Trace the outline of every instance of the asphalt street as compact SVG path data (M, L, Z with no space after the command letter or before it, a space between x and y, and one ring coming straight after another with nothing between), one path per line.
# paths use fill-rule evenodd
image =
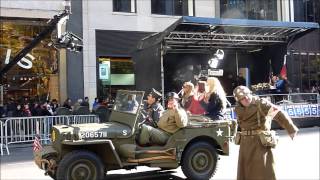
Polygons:
M320 162L319 152L320 146L320 127L314 127L301 129L293 142L287 135L285 131L281 130L277 131L280 136L280 142L278 146L274 151L275 155L278 180L319 180L320 178L319 166ZM32 159L32 149L31 145L26 145L29 147L10 147L11 154L2 156L1 159L1 180L46 180L51 179L47 176L44 176L44 172L35 165ZM168 179L173 180L179 180L186 179L180 168L174 170L162 171L157 168L150 168L142 166L132 170L118 170L109 172L106 179L117 180L127 180L131 179L140 180L145 179L160 180L164 180ZM220 159L217 171L213 179L224 180L236 179L238 150L238 146L234 145L231 145L231 149L230 156L220 156Z

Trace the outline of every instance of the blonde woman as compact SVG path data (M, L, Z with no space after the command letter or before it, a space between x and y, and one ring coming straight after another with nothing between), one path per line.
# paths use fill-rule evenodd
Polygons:
M194 87L193 83L190 82L190 81L183 83L183 88L181 100L181 104L184 109L188 109L191 103L194 93Z
M202 104L202 106L206 106L207 115L211 118L214 119L223 119L223 115L226 109L227 103L226 94L220 82L217 78L213 77L209 77L207 80L208 89L208 93L206 95Z

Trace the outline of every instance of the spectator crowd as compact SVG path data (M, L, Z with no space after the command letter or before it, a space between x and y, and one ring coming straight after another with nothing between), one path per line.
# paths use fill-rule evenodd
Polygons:
M89 113L89 98L84 96L84 99L79 98L74 104L70 98L68 98L61 104L55 99L50 100L41 102L32 100L26 97L23 98L18 100L13 98L9 98L6 103L0 106L0 118L9 117L19 117L42 116L49 116L60 115L58 111L62 107L70 112L70 114L75 114L74 112L78 110L81 107L86 107ZM93 112L99 108L99 107L103 107L110 108L113 102L108 98L104 99L96 98L92 106L92 110Z

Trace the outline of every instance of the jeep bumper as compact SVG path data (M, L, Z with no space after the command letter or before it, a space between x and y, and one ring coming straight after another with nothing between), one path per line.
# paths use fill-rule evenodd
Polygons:
M41 150L37 151L34 151L34 160L36 165L41 169L45 170L46 172L51 171L55 171L55 170L57 166L56 161L54 158L57 154L57 151L50 146L44 146Z

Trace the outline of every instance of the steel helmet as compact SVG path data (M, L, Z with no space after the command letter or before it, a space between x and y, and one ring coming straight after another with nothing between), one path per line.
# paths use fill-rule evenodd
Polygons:
M248 87L244 86L238 86L234 89L233 94L233 95L236 101L239 101L244 98L252 94L251 90Z

